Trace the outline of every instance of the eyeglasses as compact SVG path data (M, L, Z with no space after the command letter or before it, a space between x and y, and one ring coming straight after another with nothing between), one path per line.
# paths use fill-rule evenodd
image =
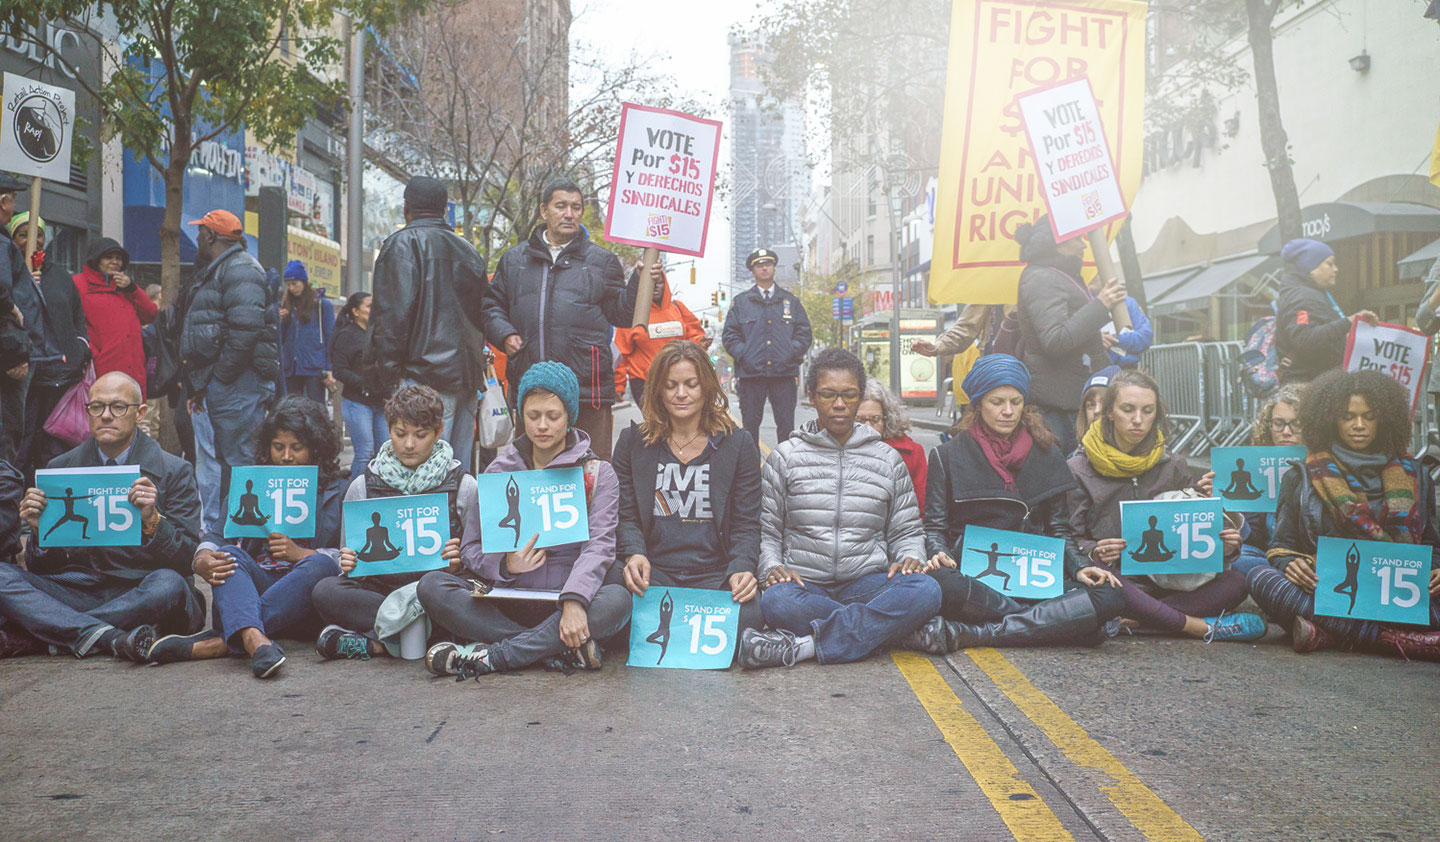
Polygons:
M117 402L113 403L97 402L86 403L85 408L89 416L99 418L108 410L114 418L124 418L130 413L131 409L140 406L139 404Z
M874 426L879 426L883 425L883 417L876 415L868 415L866 416L857 416L855 420L859 423Z
M1278 432L1289 430L1298 433L1302 431L1298 419L1292 420L1276 419L1272 418L1270 424L1272 430Z
M848 405L857 403L861 400L862 394L858 391L850 391L840 392L829 389L817 391L815 394L822 404L834 404L838 398Z

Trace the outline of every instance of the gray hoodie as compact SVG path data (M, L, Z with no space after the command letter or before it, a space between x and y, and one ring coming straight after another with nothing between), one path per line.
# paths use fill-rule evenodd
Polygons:
M910 474L898 452L883 441L871 427L859 424L843 447L815 421L794 432L771 453L764 463L760 558L757 575L763 580L771 569L783 565L794 570L806 582L837 585L886 568L906 558L925 559L922 522Z

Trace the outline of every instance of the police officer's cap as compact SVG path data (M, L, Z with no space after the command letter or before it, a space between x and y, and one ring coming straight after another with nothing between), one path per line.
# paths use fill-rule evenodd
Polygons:
M746 263L747 269L753 268L756 263L767 262L773 264L777 263L777 255L772 250L761 248L752 252L748 257Z

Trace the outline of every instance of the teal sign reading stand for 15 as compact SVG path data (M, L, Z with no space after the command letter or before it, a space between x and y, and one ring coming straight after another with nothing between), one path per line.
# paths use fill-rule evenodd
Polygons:
M1430 621L1429 583L1433 549L1429 545L1396 543L1322 537L1317 541L1315 609L1319 615L1421 625L1428 625Z
M738 637L740 607L728 589L715 590L666 587L651 585L643 596L634 596L632 602L629 666L695 669L725 669L731 665Z

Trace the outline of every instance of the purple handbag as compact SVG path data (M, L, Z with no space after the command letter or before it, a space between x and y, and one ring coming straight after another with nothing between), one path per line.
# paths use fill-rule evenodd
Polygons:
M44 423L43 428L46 433L71 447L77 446L91 435L85 406L88 401L88 393L96 378L93 364L87 364L86 370L80 381L65 392Z

